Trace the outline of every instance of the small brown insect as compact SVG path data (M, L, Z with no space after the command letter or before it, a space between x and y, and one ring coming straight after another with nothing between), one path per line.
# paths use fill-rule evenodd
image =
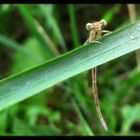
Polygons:
M86 28L89 32L90 30L89 37L84 44L85 45L89 43L95 42L98 43L102 43L96 40L100 38L102 33L110 33L110 31L104 30L103 29L107 24L107 22L103 19L99 21L98 22L88 23L86 24ZM106 123L101 112L100 105L98 97L97 82L96 83L97 72L97 68L93 68L92 71L92 86L94 98L94 100L97 112L98 115L100 120L103 127L107 132L108 129Z
M97 22L89 23L86 24L86 28L89 32L90 31L89 37L85 43L83 44L86 44L94 42L98 42L99 43L98 41L95 41L100 38L102 33L110 33L110 31L104 30L103 29L107 24L107 22L103 19Z

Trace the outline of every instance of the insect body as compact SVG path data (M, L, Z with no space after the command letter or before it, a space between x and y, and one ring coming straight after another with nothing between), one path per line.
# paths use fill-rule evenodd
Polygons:
M110 32L102 29L107 25L107 22L104 20L99 20L101 21L91 23L87 23L86 26L86 28L89 32L90 30L89 37L84 44L85 45L89 43L95 42L100 43L102 43L96 40L99 39L101 37L101 33L108 33ZM94 98L94 100L97 112L98 115L102 125L105 130L108 130L106 123L101 112L99 101L98 96L97 84L96 80L97 72L97 68L93 68L92 71L92 86Z
M101 37L101 33L106 33L110 32L106 30L102 30L107 24L108 23L104 20L102 20L98 22L88 23L86 24L86 28L89 32L90 31L89 37L85 43L83 44L86 44L94 42L98 42L99 41L95 41Z

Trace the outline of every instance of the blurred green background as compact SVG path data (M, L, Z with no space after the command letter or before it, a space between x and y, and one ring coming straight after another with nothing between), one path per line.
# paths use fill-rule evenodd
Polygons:
M140 81L135 71L135 69L139 66L139 62L140 54L133 52L98 67L98 77L97 77L101 109L110 131L105 132L101 125L97 115L94 103L92 98L91 83L91 75L89 71L83 73L71 78L19 103L12 106L0 112L0 135L65 135L69 136L74 135L78 136L93 135L140 135L140 93ZM131 12L127 4L78 4L74 5L70 4L19 4L20 5L12 4L1 4L0 7L0 79L7 77L38 65L50 59L80 46L85 42L88 36L88 33L85 28L86 22L93 22L102 19L107 20L108 24L105 29L108 30L113 31L134 21L131 16ZM140 5L136 5L132 8L137 14L136 20L139 20Z

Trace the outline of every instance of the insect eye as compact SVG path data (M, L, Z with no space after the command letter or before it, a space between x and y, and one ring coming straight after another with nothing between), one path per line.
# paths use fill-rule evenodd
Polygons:
M86 25L86 29L90 31L91 29L92 31L93 25L92 23L91 23L87 23Z
M107 24L106 20L103 19L100 21L102 25L102 28L104 28Z

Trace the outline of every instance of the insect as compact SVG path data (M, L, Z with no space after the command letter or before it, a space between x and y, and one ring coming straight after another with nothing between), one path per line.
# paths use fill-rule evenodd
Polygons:
M102 42L97 41L101 36L102 33L107 33L103 35L108 35L106 34L110 33L110 31L104 30L103 29L107 24L107 23L103 18L102 20L95 22L91 23L87 23L86 25L86 29L90 32L89 35L89 36L85 43L83 44L85 45L93 42L100 43ZM92 71L92 87L93 91L94 99L95 104L97 113L101 123L103 127L107 132L108 129L106 123L101 112L99 100L98 95L97 84L96 80L97 81L96 79L97 75L97 68L93 68Z

